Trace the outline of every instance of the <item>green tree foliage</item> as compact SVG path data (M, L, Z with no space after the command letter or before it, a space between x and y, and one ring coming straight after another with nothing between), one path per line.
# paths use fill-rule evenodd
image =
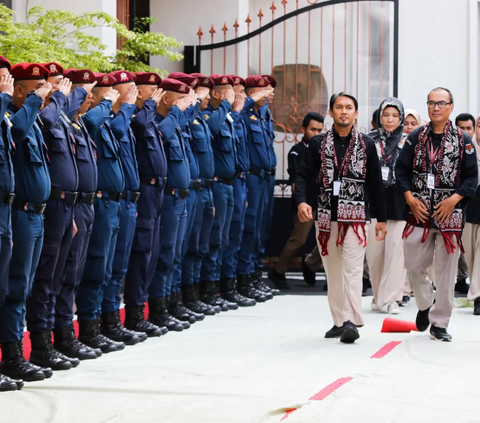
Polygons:
M114 17L104 12L89 12L81 15L61 10L55 10L47 11L39 7L34 7L28 12L28 23L14 22L14 12L0 3L0 54L6 57L14 64L21 62L45 62L56 61L66 68L85 68L98 72L109 72L116 69L123 69L131 71L146 71L163 72L147 65L149 56L159 56L166 57L173 61L183 60L182 54L171 50L183 45L174 38L143 30L147 25L155 21L152 17L137 20L134 30L130 30ZM115 54L110 56L106 55L107 46L101 43L100 39L87 33L88 29L101 27L114 29L123 42L122 48L117 50Z

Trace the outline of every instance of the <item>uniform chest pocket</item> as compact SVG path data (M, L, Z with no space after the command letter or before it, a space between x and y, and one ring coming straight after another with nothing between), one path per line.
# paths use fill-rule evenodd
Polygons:
M202 153L207 151L207 144L206 135L202 128L198 125L193 125L191 126L192 130L193 142L192 140L193 150L196 152Z
M34 139L27 139L27 151L29 158L30 162L38 164L42 164L42 158L37 141Z
M157 150L158 148L156 136L155 132L156 130L149 125L149 126L146 131L145 135L146 145L148 150Z
M264 142L263 130L262 130L261 126L252 124L250 127L252 132L253 141L257 144L263 144Z
M103 149L104 155L106 158L113 159L117 159L118 157L118 152L116 148L114 146L111 140L104 140L102 144L103 144Z
M49 147L53 153L57 153L66 154L68 151L68 142L70 142L67 137L66 132L61 128L55 127L51 129L51 141Z
M181 146L179 141L176 139L172 139L168 144L168 153L171 161L183 161L185 157Z
M223 125L220 130L221 139L220 142L220 147L222 151L227 152L231 152L232 150L233 144L233 140L232 135L229 129L224 125Z

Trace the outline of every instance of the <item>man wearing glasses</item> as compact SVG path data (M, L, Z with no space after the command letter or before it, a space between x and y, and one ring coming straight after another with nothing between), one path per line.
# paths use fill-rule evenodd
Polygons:
M474 195L478 179L475 151L471 140L467 133L453 125L449 118L454 108L454 100L451 92L444 88L435 88L428 95L427 102L430 121L426 126L418 128L410 134L397 163L397 186L405 196L407 204L405 215L407 223L403 234L404 242L405 266L414 289L416 302L419 309L416 320L418 331L426 331L430 325L430 334L433 339L450 342L452 337L446 332L454 305L454 288L460 251L464 251L461 242L464 221L463 215L466 203ZM435 255L435 275L436 293L426 271L432 264Z

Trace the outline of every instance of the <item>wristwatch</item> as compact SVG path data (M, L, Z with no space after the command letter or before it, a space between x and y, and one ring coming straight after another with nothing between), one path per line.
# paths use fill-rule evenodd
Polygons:
M113 102L111 98L107 96L108 97L105 97L102 99L108 101Z
M29 96L34 95L38 97L41 97L37 90L33 90L29 92L28 91L27 96Z

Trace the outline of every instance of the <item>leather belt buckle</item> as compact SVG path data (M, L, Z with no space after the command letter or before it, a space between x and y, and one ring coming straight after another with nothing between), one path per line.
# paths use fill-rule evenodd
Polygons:
M202 186L202 181L199 179L195 180L193 180L192 183L192 189L197 190L199 190Z
M36 211L37 214L42 215L44 214L47 204L45 203L42 204L34 205L34 209L38 209Z
M12 205L15 198L15 193L2 193L2 203L3 203L8 206L10 206Z

